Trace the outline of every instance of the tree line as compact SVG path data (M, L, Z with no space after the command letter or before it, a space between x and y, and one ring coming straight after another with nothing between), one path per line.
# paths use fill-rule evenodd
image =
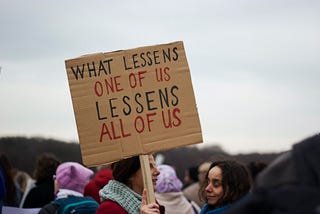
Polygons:
M25 137L2 137L0 140L0 153L6 154L10 161L13 168L24 171L32 175L34 169L37 156L43 153L53 153L61 162L70 161L82 162L80 147L79 142L66 142L53 139L49 139L38 137L33 137L29 138ZM222 159L232 159L243 162L244 164L248 164L253 161L260 161L268 164L281 153L269 153L265 154L255 153L231 155L224 151L217 145L212 146L203 148L199 148L195 146L189 146L156 153L155 156L161 157L161 158L165 164L173 165L176 169L178 176L183 180L184 170L192 166L197 166L206 161L212 161Z

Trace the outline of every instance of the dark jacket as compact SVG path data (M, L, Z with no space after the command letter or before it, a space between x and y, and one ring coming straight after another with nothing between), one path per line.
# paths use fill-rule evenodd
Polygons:
M259 174L250 197L247 197L235 206L234 206L225 213L228 214L306 214L304 213L313 214L320 213L320 169L319 165L320 161L320 136L319 134L306 139L299 143L294 145L291 151L286 152L280 156L274 161L263 171Z
M90 196L94 198L99 204L100 202L99 190L103 188L109 181L109 180L113 179L112 172L112 170L110 169L103 169L98 172L97 173L93 179L91 179L89 183L85 185L84 194L86 196Z
M30 191L26 197L25 201L23 205L23 208L38 208L42 207L47 204L54 200L54 184L53 180L47 180L49 181L44 181L40 183L36 183L36 186L32 189Z
M0 166L0 201L5 197L6 193L6 188L3 173L2 175L2 170Z
M205 204L201 210L200 214L218 214L223 213L226 209L227 211L228 206L223 206L219 208L213 209L209 209L211 208L207 205L209 204Z

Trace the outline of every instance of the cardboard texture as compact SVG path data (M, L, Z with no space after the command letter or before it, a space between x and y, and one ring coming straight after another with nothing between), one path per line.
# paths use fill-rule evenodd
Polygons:
M143 179L144 188L147 190L147 203L155 203L154 187L153 186L152 175L150 167L149 155L139 155L140 162L142 175Z
M188 64L182 41L166 44L149 46L126 50L87 55L72 59L66 60L66 67L74 110L83 162L86 166L95 166L142 154L147 154L202 142L202 135Z

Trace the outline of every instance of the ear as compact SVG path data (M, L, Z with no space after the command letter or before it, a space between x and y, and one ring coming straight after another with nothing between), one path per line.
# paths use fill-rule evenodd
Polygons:
M140 168L139 170L135 172L135 173L131 175L127 181L127 186L130 186L128 187L133 188L134 183L135 183L138 178L139 174L141 174L141 179L142 177L142 173Z
M126 183L127 186L131 188L133 187L133 182L135 175L134 173L131 177L129 177Z

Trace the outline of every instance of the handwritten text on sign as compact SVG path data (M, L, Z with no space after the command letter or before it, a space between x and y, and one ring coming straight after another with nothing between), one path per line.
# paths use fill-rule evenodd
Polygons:
M90 136L90 141L109 144L120 143L124 146L132 139L132 143L143 143L150 134L159 136L160 140L165 137L164 132L168 133L166 137L174 136L175 131L181 132L185 128L183 123L189 123L192 111L196 111L190 77L182 42L178 42L162 45L101 54L89 55L71 60L66 62L69 81L78 129L80 144L82 136L86 139ZM196 113L196 124L198 124L198 118Z

